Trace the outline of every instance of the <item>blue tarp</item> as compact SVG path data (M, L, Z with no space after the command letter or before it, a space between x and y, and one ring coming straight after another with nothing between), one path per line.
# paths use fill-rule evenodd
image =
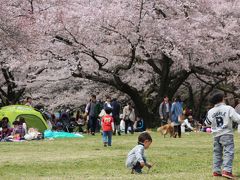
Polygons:
M80 134L76 134L72 133L64 132L53 131L49 130L45 130L44 133L44 138L83 138L84 136Z

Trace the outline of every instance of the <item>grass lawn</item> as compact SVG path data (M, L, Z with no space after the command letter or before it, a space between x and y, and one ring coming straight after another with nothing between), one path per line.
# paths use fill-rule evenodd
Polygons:
M212 150L212 135L205 133L191 133L188 135L185 134L181 139L164 138L155 132L152 132L153 142L149 149L144 151L150 163L156 163L148 174L146 169L144 169L144 174L140 175L130 174L130 170L126 169L125 164L126 155L136 144L138 134L118 136L113 137L113 147L103 147L100 134L94 136L86 135L81 139L62 139L24 142L18 143L0 143L1 158L0 159L0 179L51 179L141 179L166 179L173 180L178 179L195 180L200 179L204 180L211 179L225 179L223 178L214 178L211 176ZM235 147L234 174L240 175L240 134L235 134Z

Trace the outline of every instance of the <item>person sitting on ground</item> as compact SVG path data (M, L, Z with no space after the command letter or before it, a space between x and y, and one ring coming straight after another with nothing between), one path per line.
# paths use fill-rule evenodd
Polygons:
M82 127L85 125L85 121L83 115L81 115L79 110L78 109L76 116L76 121L77 125L79 128L79 132L84 132Z
M145 127L144 123L143 118L142 118L139 116L137 116L136 121L134 126L135 128L135 132L141 132L145 131Z
M25 132L26 135L27 132L27 127L26 122L24 118L25 117L20 117L19 120L19 124L22 125L23 128Z
M8 127L9 126L5 123L3 124L2 125L2 130L0 132L0 139L1 141L5 141L7 137L11 135L12 131L12 129Z
M63 132L64 131L63 127L63 123L59 120L56 124L56 126L55 126L51 129L58 131L59 132Z
M137 145L129 152L127 157L126 164L127 168L133 169L131 173L136 173L141 174L142 172L142 168L145 166L149 168L150 168L153 166L149 163L148 163L146 158L144 154L144 150L147 149L148 149L152 142L152 138L148 132L142 132L138 137L138 145Z
M9 124L9 119L7 117L3 117L1 121L0 122L0 126L1 128L3 124L7 124L8 127L10 127Z
M188 116L188 118L184 119L183 123L181 124L181 128L182 132L191 131L195 130L194 129L191 124L193 123L193 119L192 116Z
M14 126L12 134L13 138L14 139L19 140L24 139L25 131L24 127L23 129L22 123L21 123L18 121L14 121L13 124Z
M72 119L71 118L69 115L69 111L68 110L64 111L63 109L63 113L62 111L59 121L60 122L62 123L63 131L67 132L71 132L72 131L71 124ZM59 125L61 124L59 123L58 123Z

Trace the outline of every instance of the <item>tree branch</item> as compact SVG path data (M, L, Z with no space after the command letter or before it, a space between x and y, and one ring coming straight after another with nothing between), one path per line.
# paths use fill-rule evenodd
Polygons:
M202 67L191 65L190 70L191 68L192 73L196 73L198 74L205 75L216 78L219 78L219 76L225 76L227 75L221 72L214 72L206 69Z
M45 52L49 52L53 57L55 59L59 61L66 61L67 59L61 56L54 53L50 50L46 50Z
M72 46L73 46L73 42L72 42L66 38L63 37L59 35L56 35L55 38L61 42L62 42L67 45Z
M175 78L175 79L170 82L169 89L169 94L172 95L174 94L177 90L189 76L191 73L192 72L188 72L184 70Z
M87 55L93 59L98 65L98 69L107 73L110 73L113 72L108 69L104 68L104 67L108 62L109 61L107 57L100 55L95 53L94 50L92 50L85 45L86 44L80 43L79 43L73 34L65 28L65 29L71 36L74 40L74 42L80 45L85 49L80 51L80 52ZM55 38L60 41L69 46L70 46L77 47L73 45L73 42L66 38L62 37L58 35L56 35ZM105 60L105 62L101 62L100 58ZM54 54L50 51L49 51L51 54L56 55ZM82 47L78 47L76 48L80 48ZM58 56L57 57L58 59Z
M162 73L161 69L158 67L154 61L154 59L148 59L146 62L152 67L155 73L160 74Z
M217 86L218 89L228 93L232 94L236 97L240 98L240 94L238 94L235 92L233 91L235 90L231 90L220 86Z
M115 27L110 28L108 27L102 26L100 27L104 29L115 33L118 34L130 44L132 48L135 47L135 46L128 37L116 30L115 31Z
M208 82L199 77L197 74L194 74L199 80L212 87L212 89L216 87L218 89L228 93L232 94L237 97L240 97L240 95L234 92L234 90L232 90L225 88L220 85L221 82L225 81L225 78L223 78L218 81L214 84Z
M209 66L214 65L218 65L227 61L229 62L240 61L240 54L235 54L237 55L229 58L230 59L215 62L212 62L208 63Z
M98 65L98 69L107 73L111 74L113 72L108 69L104 68L104 67L108 62L109 61L108 58L104 57L105 56L98 55L93 51L81 51L82 53L87 55L93 59ZM102 63L99 59L100 58L101 58L105 60L106 61Z
M82 72L73 72L72 75L74 77L84 78L87 79L97 82L99 82L112 85L112 86L116 86L115 85L113 78L106 78L99 75L95 75L91 74L81 71Z
M199 74L194 73L194 74L196 77L198 79L204 83L210 86L214 86L215 88L216 84L218 84L222 82L226 79L224 78L223 78L218 81L216 82L218 83L213 84L209 82L204 80L199 76L197 75Z
M3 92L3 90L0 86L0 94L1 92L2 96L7 97L7 92L6 94L4 90Z
M137 34L140 30L140 28L143 16L143 8L144 2L145 1L141 0L141 2L139 16L138 24L136 28L136 29Z
M121 65L123 64L116 65L114 69L113 68L113 73L114 75L118 75L119 73L119 71L124 70L129 70L133 65L134 61L136 57L134 56L136 56L135 52L136 54L136 49L137 48L133 47L131 49L131 55L129 63L126 65Z

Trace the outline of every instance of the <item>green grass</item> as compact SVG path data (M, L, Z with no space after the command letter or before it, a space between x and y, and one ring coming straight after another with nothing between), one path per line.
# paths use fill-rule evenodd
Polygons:
M149 149L144 151L150 163L156 163L148 174L146 168L143 175L138 175L130 174L130 170L126 169L125 165L126 155L136 144L138 134L122 136L113 136L113 147L103 147L100 135L92 136L86 135L81 139L63 139L25 142L17 143L0 143L1 158L0 159L0 179L52 179L110 179L167 179L172 180L179 179L194 180L201 179L205 180L210 179L225 179L223 178L214 178L211 176L212 158L212 135L205 133L192 133L185 135L180 139L164 138L155 132L151 133L153 138L153 142ZM240 171L239 167L240 163L240 144L239 135L235 133L235 153L234 168L233 172L237 175L240 175Z

